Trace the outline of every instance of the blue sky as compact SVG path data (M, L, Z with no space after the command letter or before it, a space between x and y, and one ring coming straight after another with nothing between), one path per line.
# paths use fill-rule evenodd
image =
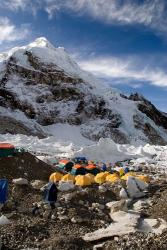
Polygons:
M63 46L72 55L82 68L91 72L97 77L126 93L137 92L141 93L160 109L167 112L167 10L167 0L1 0L0 11L0 51L4 51L14 46L24 45L38 37L44 36L52 43L56 46Z

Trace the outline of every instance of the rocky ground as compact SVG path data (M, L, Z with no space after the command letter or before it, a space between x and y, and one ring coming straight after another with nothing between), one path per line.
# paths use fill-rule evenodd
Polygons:
M114 250L118 249L127 250L137 250L135 249L142 250L166 250L167 248L167 230L166 230L160 235L156 235L152 233L147 234L139 232L137 232L133 234L126 235L122 237L115 237L114 239L110 240L109 240L103 245L102 249L107 250ZM148 196L150 197L151 203L151 204L147 209L143 209L142 213L144 217L148 218L152 218L156 219L161 218L167 221L167 183L166 181L162 179L162 180L150 186Z
M90 187L82 188L76 186L74 190L66 192L59 192L58 201L54 210L51 210L49 206L43 202L42 190L39 189L46 183L49 175L54 170L38 160L37 162L35 157L27 153L16 157L18 162L21 162L17 166L24 162L21 166L31 159L31 167L29 167L29 172L25 169L19 172L20 168L16 167L15 171L10 158L8 167L10 179L11 180L13 174L14 178L25 177L25 171L29 173L27 177L29 184L18 186L17 207L13 201L12 191L14 184L10 181L9 193L9 199L6 205L0 213L4 215L10 220L10 224L6 225L0 226L0 241L1 249L36 249L61 250L102 249L109 250L128 249L167 249L167 231L160 235L155 235L152 233L147 234L138 232L131 234L119 237L118 236L100 241L88 243L82 239L85 234L101 228L106 228L112 221L109 215L109 211L105 205L107 202L119 200L119 192L121 187L121 183L113 184L104 184L100 186L95 184ZM140 211L144 218L161 218L167 220L167 183L165 177L163 176L153 181L149 187L147 196L150 200L150 205ZM7 169L5 170L4 162L1 158L3 169L0 170L1 178L7 175ZM33 216L32 210L36 202L40 206L39 210L37 214ZM11 163L11 169L9 168ZM34 181L38 179L39 181Z

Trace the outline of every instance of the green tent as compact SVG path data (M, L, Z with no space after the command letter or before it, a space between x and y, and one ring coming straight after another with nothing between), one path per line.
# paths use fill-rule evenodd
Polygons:
M0 158L5 157L13 156L15 152L15 148L12 144L6 143L0 143Z

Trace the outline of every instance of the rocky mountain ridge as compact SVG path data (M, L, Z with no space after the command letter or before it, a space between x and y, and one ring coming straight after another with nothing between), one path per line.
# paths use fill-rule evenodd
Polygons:
M0 127L0 133L20 133L42 137L48 136L45 129L48 125L69 123L72 126L78 126L83 137L96 141L102 137L107 137L111 138L118 143L129 143L137 141L142 141L154 144L161 144L163 145L167 143L167 117L146 99L138 94L133 94L128 97L120 93L114 89L101 83L88 73L80 69L73 59L67 53L62 47L55 48L44 38L38 38L32 43L26 46L13 49L6 53L0 54L0 121L2 121Z

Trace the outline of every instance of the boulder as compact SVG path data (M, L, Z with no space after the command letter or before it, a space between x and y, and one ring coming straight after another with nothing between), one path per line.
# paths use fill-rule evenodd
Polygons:
M20 178L16 179L12 179L14 180L12 182L16 185L28 185L28 180L24 178Z
M73 183L74 182L68 181L69 182L64 181L60 181L58 187L59 190L63 192L64 191L68 191L74 189L75 187Z
M122 188L120 192L120 197L124 199L131 198L140 198L145 196L145 192L148 186L148 184L141 180L140 180L133 176L128 176L127 179L126 183L126 187Z
M0 226L7 225L5 224L10 224L11 223L6 216L2 215L0 218Z

